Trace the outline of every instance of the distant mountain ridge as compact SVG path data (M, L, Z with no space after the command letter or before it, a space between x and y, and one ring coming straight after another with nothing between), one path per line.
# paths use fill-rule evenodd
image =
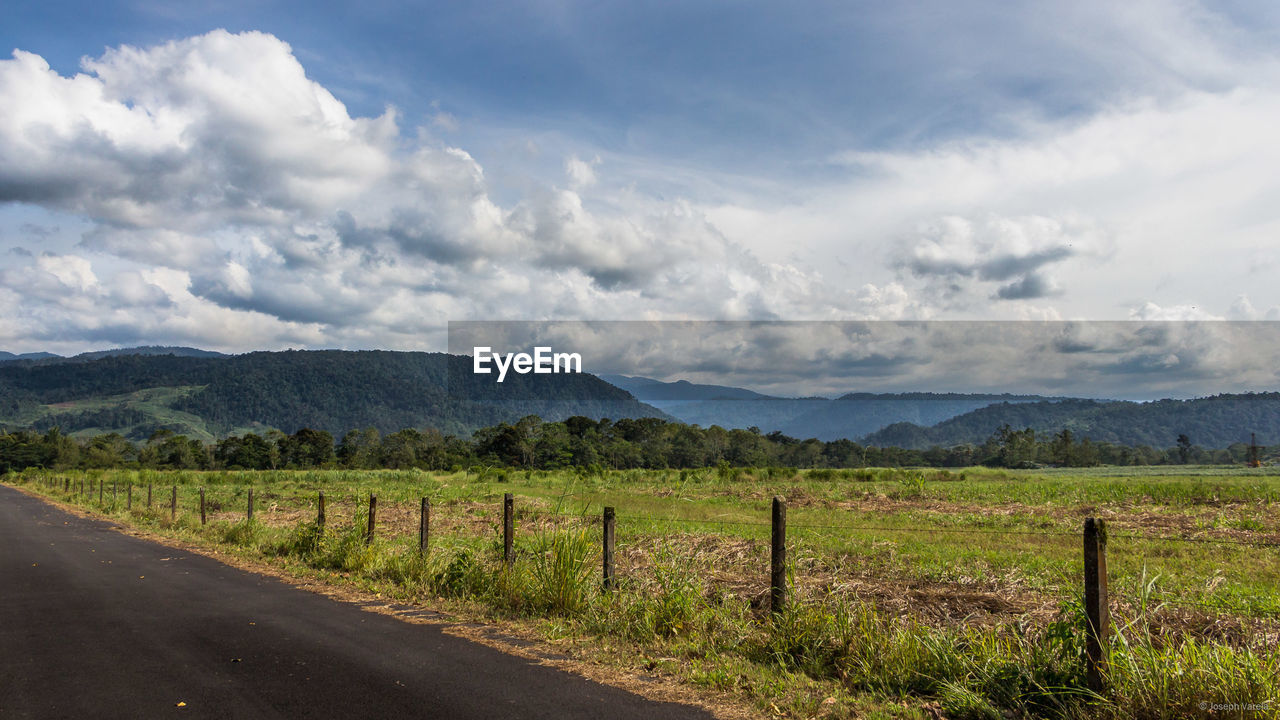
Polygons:
M638 398L642 395L648 400L667 401L686 401L731 399L737 400L780 399L742 388L718 385L692 383L686 380L666 382L644 377L606 374L601 374L601 379L629 392Z
M0 351L0 362L19 360L54 362L68 362L93 360L98 358L128 355L171 355L183 357L231 357L222 353L183 346L139 346L137 347L121 348L87 352L67 357L48 352L35 352L16 355L12 353Z
M1226 394L1187 400L1164 399L1147 403L1074 399L1020 404L1000 403L950 418L927 428L911 423L894 424L866 436L865 442L872 445L922 449L934 446L949 447L966 444L981 445L1004 424L1016 429L1032 428L1041 437L1069 429L1076 438L1132 446L1173 447L1179 435L1186 434L1193 444L1209 448L1224 448L1236 443L1248 442L1254 433L1261 444L1280 443L1280 392Z
M817 397L788 398L771 396L736 387L696 384L685 381L665 382L649 378L602 374L603 379L631 392L635 397L685 422L706 427L717 425L727 428L757 428L766 433L777 431L798 438L816 438L820 440L857 439L896 423L910 423L927 426L996 403L1027 403L1058 399L1035 395L935 393L922 392L881 394L854 392L832 399Z
M18 354L2 351L0 351L0 362L5 362L17 360L40 360L48 358L57 358L62 357L52 353L44 352L37 352Z

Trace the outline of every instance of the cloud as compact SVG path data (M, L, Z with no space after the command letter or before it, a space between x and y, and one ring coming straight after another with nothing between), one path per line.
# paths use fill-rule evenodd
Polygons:
M701 209L684 200L657 200L624 187L597 188L599 158L566 160L567 189L538 183L506 208L493 199L484 169L467 151L438 142L423 128L412 140L401 133L395 108L375 117L353 117L329 91L309 78L287 44L268 34L215 32L147 48L123 46L82 62L83 73L62 77L37 55L22 51L0 64L0 101L16 109L0 119L0 202L30 203L92 221L75 256L39 260L65 290L78 294L87 315L98 300L89 283L95 266L170 268L187 282L145 311L160 316L195 313L194 303L219 316L272 318L249 325L297 339L301 327L318 328L328 345L422 346L422 332L452 316L628 314L642 306L661 313L772 317L793 312L838 312L844 292L825 293L821 278L783 263L764 263L716 230ZM151 318L134 320L136 328L165 326ZM22 284L16 273L8 273L11 288ZM74 304L60 301L56 312L68 312Z
M568 158L565 163L565 173L568 179L570 187L576 190L588 187L596 183L597 179L593 167L601 162L598 155L590 161L584 161L573 155Z
M1272 358L1280 348L1280 325L1213 321L968 321L706 322L515 322L450 324L450 350L467 353L476 345L513 349L545 345L581 352L585 370L736 385L779 394L841 394L852 391L1006 392L1138 399L1266 390L1280 379Z
M1280 220L1274 210L1280 152L1272 139L1280 98L1274 51L1253 33L1191 4L1142 3L1119 8L1093 2L1052 11L1053 47L1030 68L1011 66L1005 48L975 54L972 32L904 63L966 56L963 86L1008 96L989 105L991 121L973 125L947 98L929 98L937 114L881 146L801 122L809 137L771 150L789 170L778 177L729 163L724 169L625 152L644 145L642 132L605 149L564 133L510 129L464 150L461 138L484 138L467 110L465 131L441 109L405 114L390 106L356 114L313 78L285 42L268 34L215 32L150 47L120 47L83 61L79 74L61 75L29 51L0 62L0 187L0 204L38 206L40 219L75 231L24 244L36 254L7 253L3 283L18 315L62 325L59 337L109 332L169 345L204 326L222 350L301 345L431 348L445 319L495 317L808 319L1274 317L1280 304L1267 270ZM724 107L766 107L779 122L800 112L754 96ZM0 342L36 344L25 322L0 326ZM728 124L688 136L731 144L742 137ZM89 274L72 272L77 260L42 270L40 252L85 261ZM924 90L947 85L945 74L918 68ZM1012 13L1009 29L1035 25L1028 11ZM1006 8L982 6L979 18L1003 16ZM839 124L836 116L814 116L814 123Z
M925 228L902 252L897 264L919 278L935 278L954 283L958 281L1007 282L993 294L998 299L1015 300L1042 298L1058 292L1056 283L1042 274L1045 267L1085 253L1095 252L1102 245L1095 236L1096 231L1082 224L1036 216L1013 218L990 215L976 222L963 217L947 216ZM958 284L949 288L952 293L964 290Z
M1036 273L1029 273L1013 283L1000 287L997 291L995 296L1000 299L1009 300L1018 300L1042 298L1057 294L1061 292L1053 282Z
M845 172L791 200L780 187L775 203L734 200L707 212L712 224L766 260L788 260L799 254L815 266L846 271L856 284L898 282L916 300L944 316L976 318L1017 317L1049 289L1055 311L1064 316L1119 320L1149 301L1163 307L1194 305L1221 317L1242 291L1266 307L1280 303L1269 273L1255 270L1267 263L1280 229L1280 216L1266 199L1280 195L1280 148L1273 141L1273 118L1280 113L1280 84L1273 73L1261 70L1240 78L1256 84L1215 92L1196 90L1117 103L1091 116L1050 122L1026 119L1009 136L965 138L906 150L848 151L831 156ZM804 251L796 249L795 238L804 238Z
M42 240L46 240L51 237L56 236L61 229L57 227L47 227L34 223L22 223L19 229L20 232Z
M1134 320L1149 321L1180 321L1203 320L1224 320L1222 316L1215 315L1196 306L1187 304L1163 307L1153 302L1146 302L1140 307L1135 308L1130 311L1130 318Z

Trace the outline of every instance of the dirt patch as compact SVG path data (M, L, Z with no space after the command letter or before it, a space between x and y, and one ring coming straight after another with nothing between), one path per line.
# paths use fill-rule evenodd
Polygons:
M1111 611L1113 622L1125 632L1148 633L1157 647L1179 645L1189 637L1237 648L1247 648L1266 653L1280 652L1280 618L1251 618L1222 613L1213 609L1189 604L1172 604L1155 601L1144 610L1130 601L1122 600L1118 602L1113 601Z
M800 491L794 504L798 507L816 507L854 512L866 515L914 513L936 516L947 521L963 515L997 518L1019 516L1037 519L1033 522L1020 524L1020 528L1062 531L1064 525L1076 526L1087 517L1098 517L1106 520L1115 532L1193 540L1217 540L1280 545L1280 513L1269 512L1263 526L1272 526L1261 530L1248 530L1222 525L1222 517L1233 516L1238 520L1246 517L1248 505L1240 503L1176 512L1153 511L1149 505L1129 504L1105 507L1091 506L1028 505L1020 503L989 505L955 502L926 498L898 498L868 492L859 498L836 500L815 497Z
M847 566L834 565L810 558L802 558L803 571L796 570L792 592L798 597L870 604L882 613L911 619L933 626L953 626L959 623L993 625L1013 620L1037 622L1050 620L1057 610L1059 600L1019 585L1014 579L1007 583L966 584L892 579L850 571ZM660 591L653 577L657 566L660 572L685 571L709 598L730 596L746 601L756 612L767 612L770 592L768 581L769 553L768 542L692 532L633 541L620 550L616 559L619 575Z

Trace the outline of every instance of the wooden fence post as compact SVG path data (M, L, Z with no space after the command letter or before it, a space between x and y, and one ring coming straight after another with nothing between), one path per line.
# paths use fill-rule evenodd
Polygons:
M1087 617L1086 640L1086 668L1087 682L1090 690L1099 693L1104 691L1106 683L1109 631L1109 610L1106 559L1106 528L1105 521L1090 517L1085 520L1083 537L1084 559L1084 578L1085 608Z
M70 478L64 478L64 493L70 493L71 482Z
M771 574L770 587L771 609L773 613L781 612L787 601L786 572L786 504L783 498L775 496L772 503L771 552Z
M375 534L376 511L377 503L376 496L371 493L369 500L368 523L366 537L366 544L372 544Z
M430 503L428 497L422 497L420 505L419 547L419 553L425 555L428 547L430 519Z
M98 501L101 506L103 503L103 491L104 481L100 479L99 482L99 486Z
M113 510L116 506L118 497L118 483L113 481L112 506Z
M505 564L509 567L513 564L513 542L514 530L513 507L513 495L505 492L503 502L503 525L504 559Z
M325 507L325 496L323 491L318 491L318 498L317 521L318 531L322 536L326 520Z
M126 509L131 511L132 507L132 486L130 482L127 486L126 499Z
M615 565L614 560L616 519L615 508L607 505L603 510L603 548L602 552L603 588L606 592L614 588Z
M246 521L252 521L253 519L254 506L253 489L252 487L248 489Z
M202 526L207 524L206 509L205 488L201 487L199 496L200 510L201 524Z
M177 486L173 484L171 494L171 520L176 520L177 496Z
M153 504L152 497L152 484L148 482L147 489L147 509L150 510Z

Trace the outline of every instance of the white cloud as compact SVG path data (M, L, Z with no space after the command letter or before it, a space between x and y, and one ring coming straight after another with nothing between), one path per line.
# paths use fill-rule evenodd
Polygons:
M106 337L251 348L286 345L428 347L446 319L516 317L817 319L1275 317L1280 298L1265 269L1277 253L1280 146L1272 138L1280 91L1272 53L1193 7L1144 2L1113 11L1089 4L1052 14L1066 28L1097 27L1097 33L1061 32L1060 40L1101 64L1123 64L1128 92L1106 93L1107 103L1064 119L1002 117L1011 135L928 142L889 152L831 147L822 181L785 182L712 173L521 135L506 146L543 149L546 177L520 182L514 195L495 192L478 156L433 137L431 128L406 128L394 107L374 117L354 117L331 92L310 78L287 44L268 34L215 32L147 48L121 47L84 61L80 75L62 76L31 52L0 62L0 126L0 203L34 205L53 216L91 224L77 247L31 232L21 241L33 254L6 253L0 288L16 289L19 314ZM4 325L0 343L34 349L29 331ZM458 121L435 106L422 122L453 133Z
M1280 299L1268 273L1256 271L1280 243L1280 215L1270 199L1280 196L1280 146L1274 142L1274 118L1280 116L1280 83L1215 92L1190 91L1168 99L1131 101L1085 119L1056 124L1028 123L1015 138L954 141L920 150L893 152L849 152L835 155L848 177L811 190L801 202L775 207L737 203L707 210L712 223L766 259L793 258L793 238L804 237L804 256L815 265L844 265L859 284L896 282L943 314L964 317L1018 317L1021 303L1050 295L1058 312L1070 317L1123 320L1131 309L1149 301L1164 306L1196 304L1222 316L1241 291L1270 307Z
M565 173L568 179L570 188L577 190L583 189L595 184L597 179L593 167L601 162L599 156L594 157L591 161L584 161L573 155L568 158L565 163Z
M420 133L412 140L401 135L393 107L374 118L353 117L331 93L309 78L287 44L268 34L215 32L148 48L121 47L82 62L84 73L62 77L36 55L20 51L0 65L0 102L19 109L0 118L0 201L28 203L90 220L77 256L38 259L71 297L25 296L22 304L30 314L53 313L64 327L111 333L121 342L153 332L182 333L203 317L210 341L224 346L247 332L263 333L247 348L306 337L325 345L421 347L425 333L451 317L630 316L639 310L682 316L773 317L798 312L820 316L840 312L843 294L825 288L821 276L781 263L764 263L716 230L701 210L685 200L658 200L625 188L597 188L597 158L567 160L568 189L538 184L507 208L492 199L484 169L469 153ZM98 306L105 296L88 280L97 268L170 269L186 279L180 290L169 283L162 297L139 290L110 295L131 311L108 323ZM142 275L121 272L115 276L137 286ZM243 318L243 330L231 334L229 318ZM16 272L5 274L9 287L23 284Z
M1129 316L1131 320L1148 321L1188 321L1225 320L1222 316L1215 315L1193 305L1180 305L1164 307L1148 301L1141 306L1130 310Z

